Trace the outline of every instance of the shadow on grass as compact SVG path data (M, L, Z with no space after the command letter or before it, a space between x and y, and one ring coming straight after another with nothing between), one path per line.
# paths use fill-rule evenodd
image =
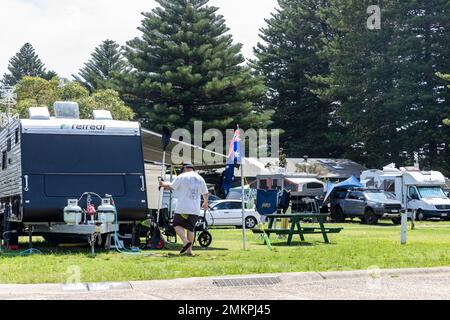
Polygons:
M290 247L287 243L287 241L279 240L279 242L271 242L271 246L274 247L288 247L286 248L295 247L314 247L322 245L330 246L333 245L337 245L334 243L328 243L328 244L322 241L311 241L313 242L307 241L292 241ZM266 244L262 242L257 245L261 246L266 246Z
M393 221L387 220L381 220L375 225L370 225L366 224L359 220L358 219L352 220L347 219L345 222L341 223L339 223L329 222L325 224L325 228L328 225L343 225L345 229L345 225L357 225L365 227L397 227L400 225L396 225L391 222Z
M67 244L57 245L47 242L34 242L32 247L40 252L38 255L47 256L56 256L81 255L88 257L96 257L91 255L91 247L87 244L82 243L78 244ZM153 249L140 249L140 253L144 256L148 255L151 256L160 252L162 256L166 256L170 257L173 256L179 257L182 246L181 244L171 243L167 243L163 250ZM21 243L19 251L10 251L4 250L0 252L0 258L6 258L27 257L31 255L27 254L23 254L29 247L28 243ZM193 250L198 252L215 251L227 251L230 249L224 248L210 247L204 248L195 244ZM95 247L95 255L102 254L117 253L119 252L114 249L107 250L100 247ZM168 254L167 251L171 251Z

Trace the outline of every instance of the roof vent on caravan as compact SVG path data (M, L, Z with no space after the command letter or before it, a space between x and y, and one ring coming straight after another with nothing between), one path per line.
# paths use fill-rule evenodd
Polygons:
M113 118L111 112L107 110L94 110L93 112L93 116L95 120L113 120Z
M80 117L79 107L78 103L74 102L55 102L54 104L55 116L57 119L79 119Z
M50 120L50 116L49 111L47 107L33 107L29 108L29 118L33 120Z

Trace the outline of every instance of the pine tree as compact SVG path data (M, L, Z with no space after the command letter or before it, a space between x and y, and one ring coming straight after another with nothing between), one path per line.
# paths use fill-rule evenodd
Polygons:
M341 0L333 0L329 9L324 12L328 24L337 36L329 42L323 50L323 54L330 63L331 75L319 79L329 87L321 92L321 96L335 100L339 106L338 115L347 131L346 142L347 146L346 155L371 167L380 167L389 162L395 162L400 165L412 165L413 151L419 151L425 160L423 165L437 169L445 169L446 152L443 142L449 138L442 125L446 96L435 74L439 69L443 70L448 67L449 53L449 32L450 10L448 1L441 0L405 1L387 0L381 1ZM375 3L381 7L382 21L381 30L368 30L367 25L367 8Z
M426 169L438 169L450 173L450 151L447 145L450 138L450 131L448 127L442 125L442 121L450 112L450 95L442 80L436 77L436 73L443 70L449 70L450 52L450 2L445 0L414 0L396 2L397 16L401 17L395 30L395 40L392 44L393 59L399 70L398 88L403 96L407 110L408 127L403 132L408 138L407 150L410 155L415 151L419 151L423 159L421 165Z
M267 100L262 102L267 108L275 111L273 118L275 128L281 128L284 132L281 138L281 142L288 155L300 157L306 155L317 157L339 156L342 152L338 139L339 135L339 130L331 125L333 121L332 117L333 107L329 100L322 100L313 92L319 88L313 77L322 76L329 72L329 64L318 55L323 46L324 40L333 36L329 31L328 26L321 20L320 13L322 9L328 7L328 1L320 0L297 1L293 0L279 0L279 9L266 21L268 26L260 31L263 42L259 43L255 49L256 60L255 67L265 78L268 89Z
M435 75L441 79L445 81L447 85L447 88L450 89L450 78L450 74L444 74L439 72ZM446 150L444 153L445 155L445 152L449 153L450 147L450 137L448 133L445 137L444 135L444 139L446 142ZM445 169L447 175L450 174L450 161L448 157L447 158L443 160L447 163L444 166L444 171ZM443 123L448 127L443 129L447 132L450 132L449 130L450 126L450 118L443 119ZM447 109L446 107L447 112L446 116L450 116L450 104L448 100L447 103Z
M448 82L450 82L450 74L445 74L438 72L436 75L440 78ZM450 125L450 119L446 118L445 120L444 118L444 124L449 125ZM447 85L447 88L450 89L450 85Z
M78 75L73 76L76 80L86 86L90 91L94 91L100 89L114 88L114 79L118 77L124 70L126 66L126 63L123 57L121 46L112 40L105 40L93 52L89 61L85 63L85 67L80 70Z
M142 33L142 37L133 39L126 44L125 55L131 66L122 79L122 95L142 118L144 125L158 131L163 127L192 129L194 121L202 119L205 128L231 129L238 123L243 127L256 127L266 120L253 110L252 102L264 93L264 87L259 78L254 77L249 67L244 64L245 60L241 53L241 45L233 43L232 37L228 32L223 16L216 14L218 8L206 5L209 0L157 0L160 6L149 13L144 13L144 19L139 29Z
M8 69L10 73L5 75L1 83L6 86L13 86L23 78L24 76L39 77L49 80L57 74L52 71L46 72L44 65L36 53L34 48L30 43L26 43L15 56L10 59Z
M377 2L362 0L332 0L328 8L322 10L321 15L335 36L327 41L320 55L330 63L330 75L315 77L317 81L327 86L316 91L323 99L330 100L337 106L336 115L343 129L342 141L346 147L343 155L371 167L379 167L389 162L397 162L400 152L396 151L399 145L396 129L401 126L403 107L398 101L393 100L389 92L394 85L394 66L387 56L390 40L392 36L392 29L388 24L389 15L384 7L383 16L383 22L381 30L370 30L367 26L367 8Z

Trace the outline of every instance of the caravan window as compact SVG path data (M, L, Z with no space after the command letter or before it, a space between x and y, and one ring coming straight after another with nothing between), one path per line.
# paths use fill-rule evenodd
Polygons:
M395 192L395 180L391 179L389 180L384 180L384 190L390 192Z
M272 187L273 189L277 188L281 188L282 184L282 180L278 179L274 179L272 182Z
M260 181L259 189L263 189L263 190L267 189L267 180L265 179L261 180Z
M375 187L375 181L373 177L372 177L368 179L367 178L366 187L371 188Z
M6 170L7 168L7 151L3 151L2 156L2 170Z
M19 128L16 128L15 133L15 144L17 145L19 142Z
M307 185L307 189L322 189L324 188L322 184L318 183L308 183Z

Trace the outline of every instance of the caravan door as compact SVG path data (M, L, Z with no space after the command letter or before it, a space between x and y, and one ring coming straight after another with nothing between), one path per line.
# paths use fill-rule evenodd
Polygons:
M420 202L421 202L419 194L416 186L409 186L408 189L407 197L408 205L408 211L411 210L419 209L420 207Z

